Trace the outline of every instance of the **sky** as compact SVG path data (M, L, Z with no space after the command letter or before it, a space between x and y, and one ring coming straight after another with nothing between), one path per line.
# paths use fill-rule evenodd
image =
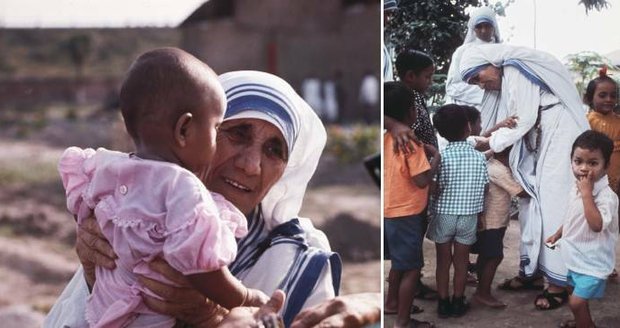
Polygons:
M90 27L104 27L175 26L179 24L206 0L0 0L0 27L39 27L43 28Z
M620 48L620 0L608 0L612 6L600 12L592 11L586 16L584 6L578 4L578 0L516 0L506 8L506 17L499 17L500 30L505 41L511 44L528 46L549 52L561 59L570 54L588 50L604 55ZM207 0L0 0L0 27L94 27L157 26L177 26L190 14ZM534 11L536 15L536 23L534 26Z
M507 43L531 47L548 52L562 60L566 55L586 51L593 51L605 56L615 50L620 50L620 0L608 0L611 6L599 12L595 10L590 12L586 15L584 5L578 4L578 0L517 0L506 8L506 17L499 17L497 22L500 26L501 36ZM533 23L536 16L536 24Z

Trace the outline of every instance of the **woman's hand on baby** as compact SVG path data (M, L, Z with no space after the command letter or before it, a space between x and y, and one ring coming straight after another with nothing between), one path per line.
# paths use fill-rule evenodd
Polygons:
M362 293L336 297L299 313L291 324L291 328L300 328L320 326L321 327L362 327L368 324L378 322L381 314L381 297L379 293Z
M163 260L158 258L149 263L149 268L154 271L161 274L167 279L178 285L179 287L174 286L139 275L139 281L152 292L162 298L160 299L144 294L142 295L145 303L150 309L158 313L171 316L194 327L215 327L223 320L228 311L217 304L207 299L198 291L192 288L185 276L173 268Z
M95 266L101 266L110 269L116 268L115 261L117 257L108 241L103 235L95 217L92 215L82 221L77 230L76 246L76 251L80 261L84 269L85 277L88 285L92 287L95 281Z

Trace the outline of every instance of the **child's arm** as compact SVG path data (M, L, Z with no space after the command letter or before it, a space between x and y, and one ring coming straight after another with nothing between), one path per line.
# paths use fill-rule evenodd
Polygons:
M594 180L593 173L591 170L586 177L579 178L577 182L577 186L581 194L582 199L584 208L584 214L589 226L592 231L597 232L601 232L603 225L603 220L600 212L595 203L593 194Z
M412 176L412 180L415 185L420 188L424 188L432 183L434 177L437 172L440 163L441 157L439 153L436 148L428 144L424 144L425 151L428 156L432 158L430 164L430 169L413 177Z
M193 287L198 290L209 299L226 308L231 309L238 306L250 306L257 307L266 303L269 299L261 290L247 288L231 274L226 266L218 270L204 273L192 274L186 276Z
M422 144L418 139L411 128L388 116L384 116L384 126L387 131L392 135L394 142L393 149L394 153L398 154L400 150L405 154L413 153L414 151L412 144L413 143L420 145Z
M563 225L559 227L559 228L556 232L545 240L545 243L553 244L555 243L562 237Z

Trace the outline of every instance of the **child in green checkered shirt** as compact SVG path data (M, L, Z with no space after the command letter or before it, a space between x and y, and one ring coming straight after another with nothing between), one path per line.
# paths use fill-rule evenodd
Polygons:
M467 118L466 110L467 106L451 104L439 108L433 118L433 123L439 134L450 142L441 153L442 160L437 177L437 189L433 196L432 217L426 237L436 243L437 267L436 271L437 287L440 298L438 302L438 314L440 318L445 318L450 316L457 317L464 315L469 308L464 295L470 246L475 243L478 220L478 216L483 210L484 195L486 187L489 182L485 157L466 141L471 132L471 128ZM453 296L451 301L449 294L449 273L451 265L454 265Z

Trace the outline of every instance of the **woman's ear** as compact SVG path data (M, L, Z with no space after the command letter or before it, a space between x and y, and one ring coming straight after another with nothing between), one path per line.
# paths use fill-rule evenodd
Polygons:
M192 113L186 112L179 116L176 122L174 132L174 137L176 145L180 147L185 147L187 144L188 135L189 135L191 127L194 122Z

